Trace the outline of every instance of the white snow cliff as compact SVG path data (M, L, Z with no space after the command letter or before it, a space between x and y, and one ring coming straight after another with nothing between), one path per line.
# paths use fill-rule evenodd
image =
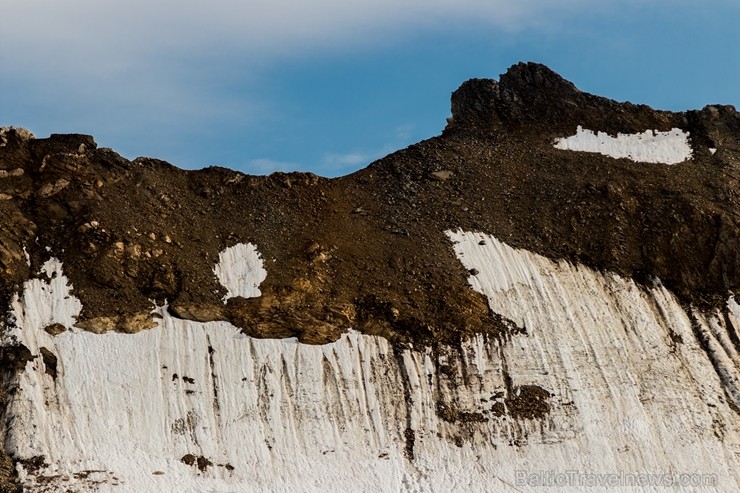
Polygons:
M740 309L732 297L725 308L708 312L682 304L656 280L648 289L628 279L513 248L489 235L458 230L447 233L460 262L471 272L470 287L487 296L491 309L525 330L502 339L475 337L458 348L435 352L423 346L397 351L384 339L348 331L338 342L317 347L295 341L251 339L226 322L197 323L174 318L161 306L158 327L135 334L93 334L73 327L81 308L59 262L52 258L11 304L15 320L6 337L14 337L36 355L43 349L52 356L28 361L8 410L13 455L25 459L18 468L25 491L177 492L352 491L444 492L641 491L740 491L740 354L729 338L740 335ZM222 253L215 271L230 295L257 296L265 273L257 246L240 244ZM546 390L546 414L525 418L509 407L527 387ZM43 329L55 322L70 329L54 337ZM446 420L443 409L453 410L466 419ZM451 378L450 373L464 375L462 382Z

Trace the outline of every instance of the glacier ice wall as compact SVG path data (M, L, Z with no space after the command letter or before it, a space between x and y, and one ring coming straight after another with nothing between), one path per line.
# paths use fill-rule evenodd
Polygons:
M16 319L4 336L22 342L36 356L20 374L5 417L9 432L5 449L19 460L19 475L28 491L192 492L307 491L549 491L548 482L570 470L568 491L614 491L613 487L589 483L595 474L609 474L623 482L641 473L702 482L694 491L740 491L740 414L738 338L740 314L733 298L726 309L708 313L683 306L658 282L648 289L618 276L516 250L483 233L447 232L462 263L471 270L470 285L488 297L492 310L525 330L500 338L476 337L454 348L395 348L384 339L350 331L335 343L312 347L288 340L254 340L226 322L199 323L175 318L160 306L158 328L133 334L93 334L73 327L80 308L57 261L47 262L43 278L28 281L12 308ZM621 491L665 491L665 486L622 486ZM43 329L55 323L69 329L55 336ZM220 260L239 263L234 254Z

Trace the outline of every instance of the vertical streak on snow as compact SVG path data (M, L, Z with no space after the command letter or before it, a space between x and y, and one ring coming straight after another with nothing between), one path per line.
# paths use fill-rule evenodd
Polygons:
M487 296L492 310L528 327L528 338L513 341L503 349L513 380L528 382L535 379L561 397L560 403L572 402L578 428L575 439L583 445L567 462L575 468L593 468L595 456L601 468L608 470L665 469L692 470L702 463L707 470L713 470L711 456L722 457L728 461L722 469L729 484L738 485L738 454L725 454L726 449L740 452L740 438L737 434L736 416L730 404L737 406L738 377L740 370L736 352L728 339L729 325L719 313L686 313L672 295L660 286L647 290L615 275L601 275L582 267L553 261L506 245L487 235L449 231L459 258L468 269L474 268L480 272L469 279L473 287ZM544 352L544 360L555 363L538 378L532 371Z

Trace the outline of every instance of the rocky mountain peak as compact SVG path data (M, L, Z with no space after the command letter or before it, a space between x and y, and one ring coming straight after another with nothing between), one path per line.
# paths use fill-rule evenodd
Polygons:
M499 131L503 129L525 131L548 132L552 130L560 131L575 125L582 125L614 133L621 132L634 132L647 128L666 129L679 125L687 125L683 115L653 110L648 106L616 102L612 100L580 91L575 85L544 65L531 62L514 64L497 81L490 79L472 79L465 82L452 95L452 120L447 130L468 132L474 129L480 131Z
M521 124L524 116L528 120L538 120L547 109L556 106L567 106L580 97L581 93L573 84L542 64L529 62L515 64L503 74L498 82L492 79L471 79L463 83L452 95L452 117L455 122L494 127L506 122L513 123L518 120Z

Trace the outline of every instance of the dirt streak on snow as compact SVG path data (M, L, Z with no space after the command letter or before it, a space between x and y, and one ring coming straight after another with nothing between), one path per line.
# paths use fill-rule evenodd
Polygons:
M157 309L162 318L157 328L135 334L94 334L73 328L54 338L42 329L52 321L71 327L80 309L56 260L45 266L52 280L30 280L12 306L17 319L13 334L36 355L44 346L57 357L57 379L47 374L43 357L27 363L9 410L12 452L18 458L44 457L48 465L35 472L20 467L20 476L29 491L108 491L112 492L291 491L549 491L537 485L517 483L516 471L602 473L683 473L716 475L717 485L692 489L696 491L734 491L740 489L740 424L729 402L737 391L738 357L724 338L729 330L738 330L734 300L727 303L731 328L722 313L686 312L663 286L645 289L626 279L516 250L485 234L448 232L458 256L466 267L480 271L469 279L473 288L487 295L492 310L526 327L527 333L500 340L477 337L437 355L425 347L396 353L385 339L349 332L332 345L308 346L289 340L255 340L225 322L199 323L172 318L164 307ZM534 384L551 392L549 415L541 419L518 419L490 412L512 388ZM437 415L438 404L484 419L448 423ZM186 454L207 458L212 464L202 471L179 460ZM223 256L221 268L239 270L240 258ZM574 484L567 491L610 491L614 489ZM659 486L623 488L619 491L666 491ZM246 275L240 285L260 282Z
M629 134L620 133L613 137L603 132L595 132L578 126L576 134L572 136L556 139L554 147L558 149L598 153L615 158L627 158L636 162L675 164L691 159L692 151L689 141L689 133L677 128L665 132L649 130L641 133Z

